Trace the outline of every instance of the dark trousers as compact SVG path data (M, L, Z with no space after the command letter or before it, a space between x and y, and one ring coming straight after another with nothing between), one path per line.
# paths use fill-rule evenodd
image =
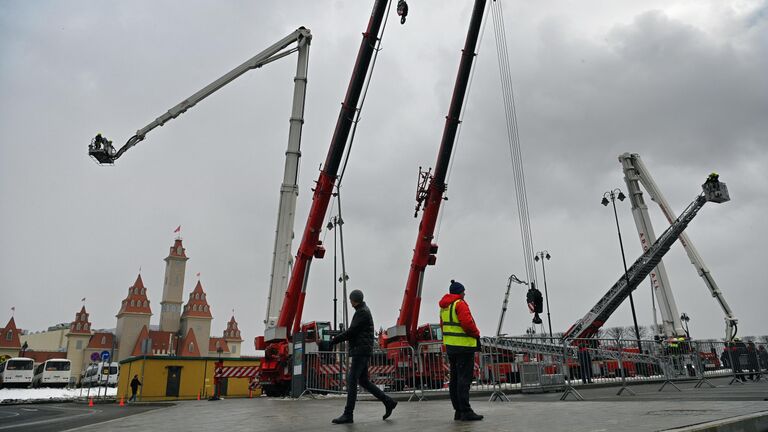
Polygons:
M392 400L383 391L369 380L368 365L370 360L370 356L351 357L351 363L347 377L347 400L344 412L346 414L352 414L355 407L357 396L357 386L358 384L379 400L385 402Z
M469 392L473 376L474 364L474 352L462 352L460 353L452 353L448 354L450 365L450 376L449 389L451 400L454 410L462 413L473 412L469 402Z
M138 388L139 387L131 387L132 394L129 400L129 402L131 401L135 401L136 399Z

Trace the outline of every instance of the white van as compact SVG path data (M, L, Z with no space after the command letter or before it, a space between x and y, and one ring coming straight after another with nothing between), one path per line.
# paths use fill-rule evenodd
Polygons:
M2 363L0 363L0 388L9 387L21 387L26 388L30 386L33 376L33 369L34 363L33 359L21 357L13 357Z
M87 367L81 379L81 386L86 387L107 386L116 387L117 385L119 374L119 366L117 362L108 363L104 362L100 362L91 364Z
M64 387L68 384L70 377L71 361L66 359L51 359L37 365L34 369L34 373L32 383L32 388L45 387Z

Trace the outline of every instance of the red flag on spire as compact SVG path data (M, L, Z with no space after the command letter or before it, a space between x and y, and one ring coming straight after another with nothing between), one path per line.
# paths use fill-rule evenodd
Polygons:
M197 274L196 272L196 276L199 278L201 274L199 271Z
M177 233L179 233L181 229L181 225L180 225L172 232Z

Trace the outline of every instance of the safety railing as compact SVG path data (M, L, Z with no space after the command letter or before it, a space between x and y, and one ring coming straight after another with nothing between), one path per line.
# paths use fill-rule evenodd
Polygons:
M481 337L481 347L475 355L473 377L470 390L475 393L482 392L490 395L490 400L509 400L507 394L552 391L563 392L562 400L572 395L577 399L584 399L578 389L589 384L612 384L620 387L617 394L635 395L632 386L637 384L660 383L659 391L674 389L680 391L679 382L695 382L695 388L715 386L710 380L719 377L730 378L730 385L762 379L768 371L768 341L754 338L745 342L674 340L572 339L564 341L558 338L540 337L505 337ZM370 380L386 392L410 394L409 400L420 400L449 391L450 361L441 342L431 342L418 345L376 350L370 360L368 372ZM305 355L307 393L346 393L347 360L345 352L313 352Z

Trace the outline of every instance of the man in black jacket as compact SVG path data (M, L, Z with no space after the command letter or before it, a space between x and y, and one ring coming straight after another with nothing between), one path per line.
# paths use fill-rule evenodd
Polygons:
M336 424L353 423L353 413L356 401L358 384L385 404L385 412L383 419L387 419L391 414L397 403L369 380L368 367L373 348L374 332L374 326L371 312L363 300L363 292L354 289L349 295L350 303L355 309L355 313L347 330L336 336L331 341L332 346L343 341L349 341L348 354L352 358L347 378L347 400L344 412L341 416L331 421Z

